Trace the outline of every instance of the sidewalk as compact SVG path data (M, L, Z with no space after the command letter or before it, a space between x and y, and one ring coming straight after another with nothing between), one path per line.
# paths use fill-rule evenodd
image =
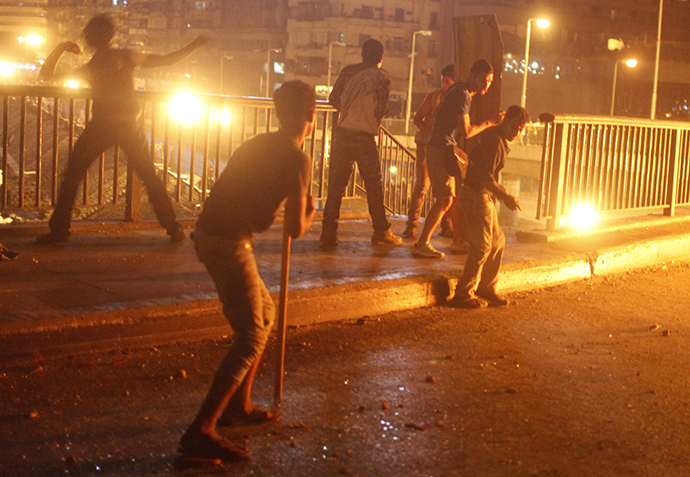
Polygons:
M170 246L166 234L155 224L74 223L71 243L56 247L40 247L33 242L36 234L45 231L45 225L0 225L0 243L20 255L12 261L0 261L0 363L34 360L88 350L153 344L226 335L230 332L217 300L213 284L195 255L192 240ZM339 233L341 242L335 251L324 252L319 249L320 219L315 220L311 230L292 245L288 316L288 326L300 326L332 320L353 319L399 310L431 305L446 299L462 269L466 255L448 254L448 240L435 236L432 243L447 254L444 260L415 259L409 252L414 240L406 240L402 247L371 247L371 224L366 218L342 220ZM507 243L499 289L505 293L534 289L579 279L690 258L690 210L678 209L676 217L670 218L657 214L622 217L603 224L591 235L562 234L546 236L543 223L521 218L517 227L504 227ZM255 247L259 269L271 293L278 300L282 228L276 224L267 232L257 236ZM518 242L517 233L542 240L536 243ZM395 233L404 230L404 218L392 220Z

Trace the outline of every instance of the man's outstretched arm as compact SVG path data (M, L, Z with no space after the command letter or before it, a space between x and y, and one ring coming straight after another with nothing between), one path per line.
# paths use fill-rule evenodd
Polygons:
M58 62L64 52L68 52L76 54L82 53L78 43L67 41L57 45L47 57L39 73L39 78L48 81L52 81L61 76L65 76L64 74L60 75L56 75L55 72ZM78 73L81 70L77 70Z
M209 40L205 35L201 35L193 41L180 49L164 55L157 55L132 52L133 60L135 65L145 67L159 67L170 66L179 62L186 58L197 49L209 42Z

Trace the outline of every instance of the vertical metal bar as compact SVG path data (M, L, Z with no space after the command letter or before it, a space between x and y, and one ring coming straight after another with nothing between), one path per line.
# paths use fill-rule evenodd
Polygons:
M18 207L20 208L24 207L24 188L26 160L25 155L26 106L26 96L20 96L20 122L19 126L20 130L19 139L19 152L18 156L19 166L18 191Z
M246 125L248 109L246 106L243 107L242 122L240 134L240 143L244 141L245 139L246 129Z
M310 157L310 164L311 164L309 177L309 181L307 189L310 195L312 193L313 175L313 159L316 153L316 133L318 125L318 115L316 115L314 119L314 124L311 132Z
M640 153L640 137L641 129L639 126L635 126L633 132L633 138L631 142L631 178L629 200L630 207L638 207L640 170L640 163L639 159Z
M88 177L88 168L84 174L82 191L83 197L83 203L86 204L88 203L88 184L89 186ZM88 121L90 116L91 106L90 100L87 99L85 106L85 120Z
M58 189L57 181L58 175L58 156L59 134L60 114L59 116L60 99L56 97L52 99L54 100L53 121L52 168L51 181L51 205L55 205L57 199Z
M210 159L209 155L210 149L210 137L211 115L211 105L209 104L206 108L206 113L205 134L203 154L202 168L200 184L199 202L203 202L205 200L208 180L207 178L209 169L208 164Z
M239 108L231 108L231 120L228 131L228 157L230 157L234 150L234 139L235 129L234 112ZM221 173L220 158L219 154L218 159L216 166L215 175L215 179L217 179ZM244 116L242 116L242 124L244 124ZM243 115L246 111L246 108L243 108Z
M169 179L170 155L170 114L165 114L164 136L163 145L163 153L162 151L163 159L163 183L167 190Z
M191 139L189 173L189 188L188 201L193 202L194 185L195 177L196 148L196 124L191 125Z
M553 142L553 137L556 128L553 122L547 122L544 127L544 143L542 147L539 182L536 217L538 220L545 216L546 206L550 193L549 186L550 184L552 157L554 150L552 146ZM413 180L418 180L415 176Z
M666 184L667 191L666 202L667 207L664 210L664 216L674 216L675 214L676 203L678 188L678 170L680 161L681 143L681 131L677 129L673 130L673 137L671 141L671 153L669 156L669 169L668 180Z
M554 149L552 171L549 187L550 191L547 204L548 219L546 226L546 231L556 231L561 225L561 191L565 182L564 174L565 164L567 158L568 138L568 131L565 124L559 123L554 123L555 132L554 137Z
M151 159L155 167L156 164L156 129L157 121L156 112L157 114L156 102L153 100L151 100L150 105L151 116L150 117L150 151Z
M272 108L268 107L266 109L266 133L268 133L271 131L272 113Z
M36 123L37 127L36 130L37 134L36 139L36 150L35 181L35 206L40 208L42 192L42 159L43 137L42 139L43 131L43 117L42 113L43 101L43 96L38 96L37 99Z
M321 192L323 189L323 177L324 179L323 168L324 161L327 153L328 123L329 115L327 111L323 111L323 126L321 131L321 135L320 162L321 168L319 169L316 164L316 162L313 157L312 164L312 168L315 172L320 170L320 174L318 188L318 197L321 197ZM310 193L314 194L311 185L310 187Z
M176 191L175 195L177 203L181 201L181 168L182 158L183 136L183 131L182 124L178 122L178 149L177 154L176 177Z
M119 174L120 150L119 146L114 146L113 157L113 204L119 203Z
M7 202L8 190L7 186L8 176L8 139L9 107L9 96L3 96L3 122L2 129L3 127L2 142L2 166L3 180L0 185L2 192L1 197L0 195L1 204L3 208L7 206Z
M222 126L220 122L215 122L216 130L216 137L215 146L216 150L214 164L215 164L213 172L214 176L214 184L219 174L220 162L221 155L222 149ZM203 189L203 201L207 197L208 183L206 175L205 174Z

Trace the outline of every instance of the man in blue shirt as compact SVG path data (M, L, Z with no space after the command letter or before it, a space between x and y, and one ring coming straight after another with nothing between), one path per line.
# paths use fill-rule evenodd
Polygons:
M464 238L462 230L460 208L454 199L456 182L462 180L462 173L455 155L464 156L465 140L498 123L500 118L494 118L475 125L470 122L470 109L473 96L486 94L493 80L493 67L485 60L478 60L471 68L468 80L463 83L457 83L450 87L439 104L433 129L427 144L427 165L435 202L427 215L419 240L412 249L413 256L421 258L442 258L445 254L434 249L429 242L432 235L446 211L450 210L454 236L450 251L462 251Z

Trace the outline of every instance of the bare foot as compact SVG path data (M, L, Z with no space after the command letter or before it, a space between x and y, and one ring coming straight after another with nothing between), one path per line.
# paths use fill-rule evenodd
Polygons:
M188 430L182 437L180 443L180 451L188 456L193 457L220 459L224 461L236 461L245 459L249 459L251 454L248 448L239 446L220 436L216 433L210 434L199 433Z

